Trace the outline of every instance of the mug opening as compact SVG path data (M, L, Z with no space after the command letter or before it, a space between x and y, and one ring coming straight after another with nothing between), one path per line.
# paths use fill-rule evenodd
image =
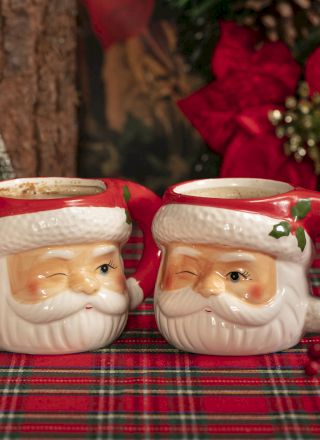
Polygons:
M288 192L294 189L291 185L283 182L265 179L243 178L218 178L216 179L206 179L184 183L175 187L173 191L178 194L194 197L218 198L231 199L250 199L270 197Z
M0 183L0 197L3 197L17 199L49 199L74 198L98 195L106 190L107 186L102 180L61 177L48 177L46 178L27 178L15 179L3 182Z

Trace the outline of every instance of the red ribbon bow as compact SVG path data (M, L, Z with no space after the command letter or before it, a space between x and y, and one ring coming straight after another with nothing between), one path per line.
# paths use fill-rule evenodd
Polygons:
M268 112L276 108L283 109L286 97L295 94L297 84L302 72L286 45L280 42L265 42L261 47L257 47L257 34L253 31L239 26L232 22L221 22L221 36L212 58L211 67L216 80L190 96L179 101L178 105L213 150L223 155L223 161L220 173L221 177L259 177L286 181L296 186L301 186L312 189L316 188L317 180L311 159L306 159L300 163L285 155L283 149L283 141L277 138L273 127L268 119ZM305 78L309 85L310 92L320 91L320 47L308 59L305 71Z

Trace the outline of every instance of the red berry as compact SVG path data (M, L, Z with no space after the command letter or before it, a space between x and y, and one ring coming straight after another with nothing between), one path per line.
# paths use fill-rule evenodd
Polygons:
M313 376L317 374L319 371L320 365L319 363L315 361L312 361L305 365L304 370L305 368L305 373L309 376Z
M320 343L315 343L311 345L310 345L307 352L308 356L313 359L320 359Z

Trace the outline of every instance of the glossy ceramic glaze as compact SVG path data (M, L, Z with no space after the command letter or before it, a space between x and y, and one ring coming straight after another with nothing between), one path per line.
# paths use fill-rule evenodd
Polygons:
M29 353L68 353L100 348L109 344L118 337L125 325L129 308L134 308L152 291L158 267L158 252L150 231L152 219L160 204L159 198L150 191L134 183L112 179L34 178L8 181L0 183L0 257L1 288L0 303L0 349ZM131 234L131 219L136 220L144 234L144 251L135 275L127 280L124 275L121 248Z
M155 311L157 323L161 332L168 341L180 349L197 353L223 355L246 355L267 353L286 349L298 343L305 331L320 331L320 300L310 297L307 273L314 256L313 242L319 230L320 199L318 193L301 189L295 189L286 183L255 179L208 179L183 183L169 188L164 195L163 204L153 221L153 234L163 254L155 291Z

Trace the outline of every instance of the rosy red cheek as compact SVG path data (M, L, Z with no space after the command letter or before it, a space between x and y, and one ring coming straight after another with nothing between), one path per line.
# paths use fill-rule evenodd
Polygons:
M27 290L31 297L37 297L39 293L39 284L38 280L30 280L27 284Z
M262 287L258 284L254 284L254 285L250 287L249 291L250 299L256 302L262 301L261 300L263 296L263 292Z
M126 286L126 280L122 273L119 273L115 280L115 287L119 290L117 291L121 292L121 293L125 291L127 287Z
M161 285L161 288L166 290L170 290L172 288L173 284L173 277L172 273L168 272L166 272L163 277Z
M12 293L14 297L18 300L27 301L38 301L41 294L41 290L40 286L39 281L35 279L30 279L24 286L17 290L12 289Z

